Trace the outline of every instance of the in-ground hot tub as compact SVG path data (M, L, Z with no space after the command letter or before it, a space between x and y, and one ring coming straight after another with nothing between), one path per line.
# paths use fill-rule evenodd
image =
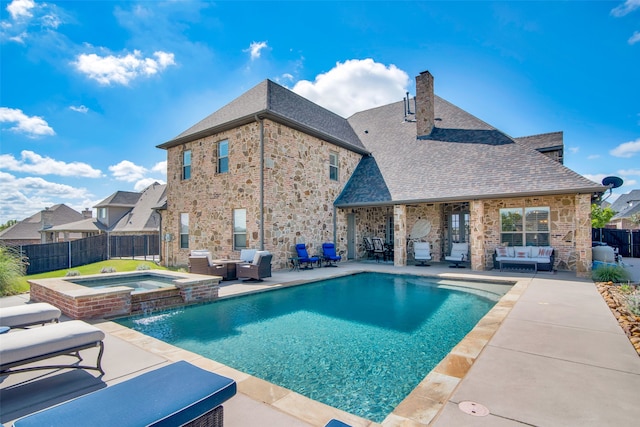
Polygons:
M116 273L106 273L94 275L29 280L30 286L30 297L31 301L47 302L59 308L66 315L74 319L105 318L120 316L213 300L217 298L221 277L169 271L165 270L147 270L143 271Z

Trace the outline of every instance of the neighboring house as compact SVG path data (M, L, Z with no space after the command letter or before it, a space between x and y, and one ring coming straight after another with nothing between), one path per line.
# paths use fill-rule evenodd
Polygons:
M27 218L0 232L0 241L6 244L15 245L25 245L45 243L49 243L57 241L65 241L78 239L83 237L82 233L74 232L67 234L60 234L55 231L54 226L81 220L87 216L91 217L91 210L86 210L80 213L64 204L56 204L41 211Z
M607 225L607 228L626 229L640 229L640 225L636 224L631 221L631 217L635 214L640 215L640 190L633 190L630 192L619 196L611 205L611 209L616 212L616 214Z
M181 134L157 147L167 150L168 176L166 210L162 212L163 232L172 236L165 249L167 265L185 265L191 249L208 249L219 257L237 257L242 247L257 248L272 251L274 268L286 268L295 243L305 242L312 253L320 251L321 242L334 241L349 259L364 257L363 237L380 236L394 248L394 263L402 267L412 256L410 240L430 241L434 260L442 260L455 242L470 242L470 266L475 270L490 269L496 245L552 245L556 251L556 267L587 275L591 267L591 239L590 208L592 199L607 189L562 166L562 132L514 139L434 94L432 74L425 72L416 77L416 97L354 114L347 120L267 79Z

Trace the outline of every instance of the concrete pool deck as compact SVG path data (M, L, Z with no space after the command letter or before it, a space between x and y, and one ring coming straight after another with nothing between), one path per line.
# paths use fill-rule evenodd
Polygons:
M447 264L433 263L431 267L396 268L392 264L347 262L338 267L299 271L275 271L272 278L262 283L223 282L219 292L222 297L273 287L281 284L319 279L358 270L433 275L449 278L513 281L518 283L479 324L381 425L388 426L540 426L593 426L630 424L640 419L640 408L637 404L637 392L640 388L640 359L592 282L567 272L545 273L473 272L467 269L450 269ZM0 377L0 422L8 426L19 417L121 381L177 360L185 360L237 380L239 393L225 404L225 426L322 426L331 418L336 417L355 426L378 425L332 408L192 353L171 346L108 321L92 322L107 332L103 365L107 375L97 379L96 373L84 371L36 372ZM489 414L485 416L468 415L457 407L463 401L475 402L487 408ZM29 296L25 295L0 299L0 307L27 303ZM640 281L640 258L624 261L634 266L634 281Z

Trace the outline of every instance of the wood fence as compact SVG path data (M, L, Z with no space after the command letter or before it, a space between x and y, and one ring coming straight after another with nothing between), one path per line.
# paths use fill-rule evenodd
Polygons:
M640 258L640 230L616 229L602 228L604 229L592 229L592 241L601 241L609 245L618 249L621 256L626 257Z

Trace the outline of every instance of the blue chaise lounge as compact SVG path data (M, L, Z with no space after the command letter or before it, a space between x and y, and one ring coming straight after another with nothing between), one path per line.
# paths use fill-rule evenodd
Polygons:
M14 427L58 426L127 427L153 426L158 427L189 426L223 426L223 409L221 404L236 394L236 384L234 380L202 369L182 360L119 383L19 419L14 423Z
M341 261L341 256L336 254L335 244L330 242L322 244L323 255L323 259L325 262L325 266L330 267L338 267L335 263Z

